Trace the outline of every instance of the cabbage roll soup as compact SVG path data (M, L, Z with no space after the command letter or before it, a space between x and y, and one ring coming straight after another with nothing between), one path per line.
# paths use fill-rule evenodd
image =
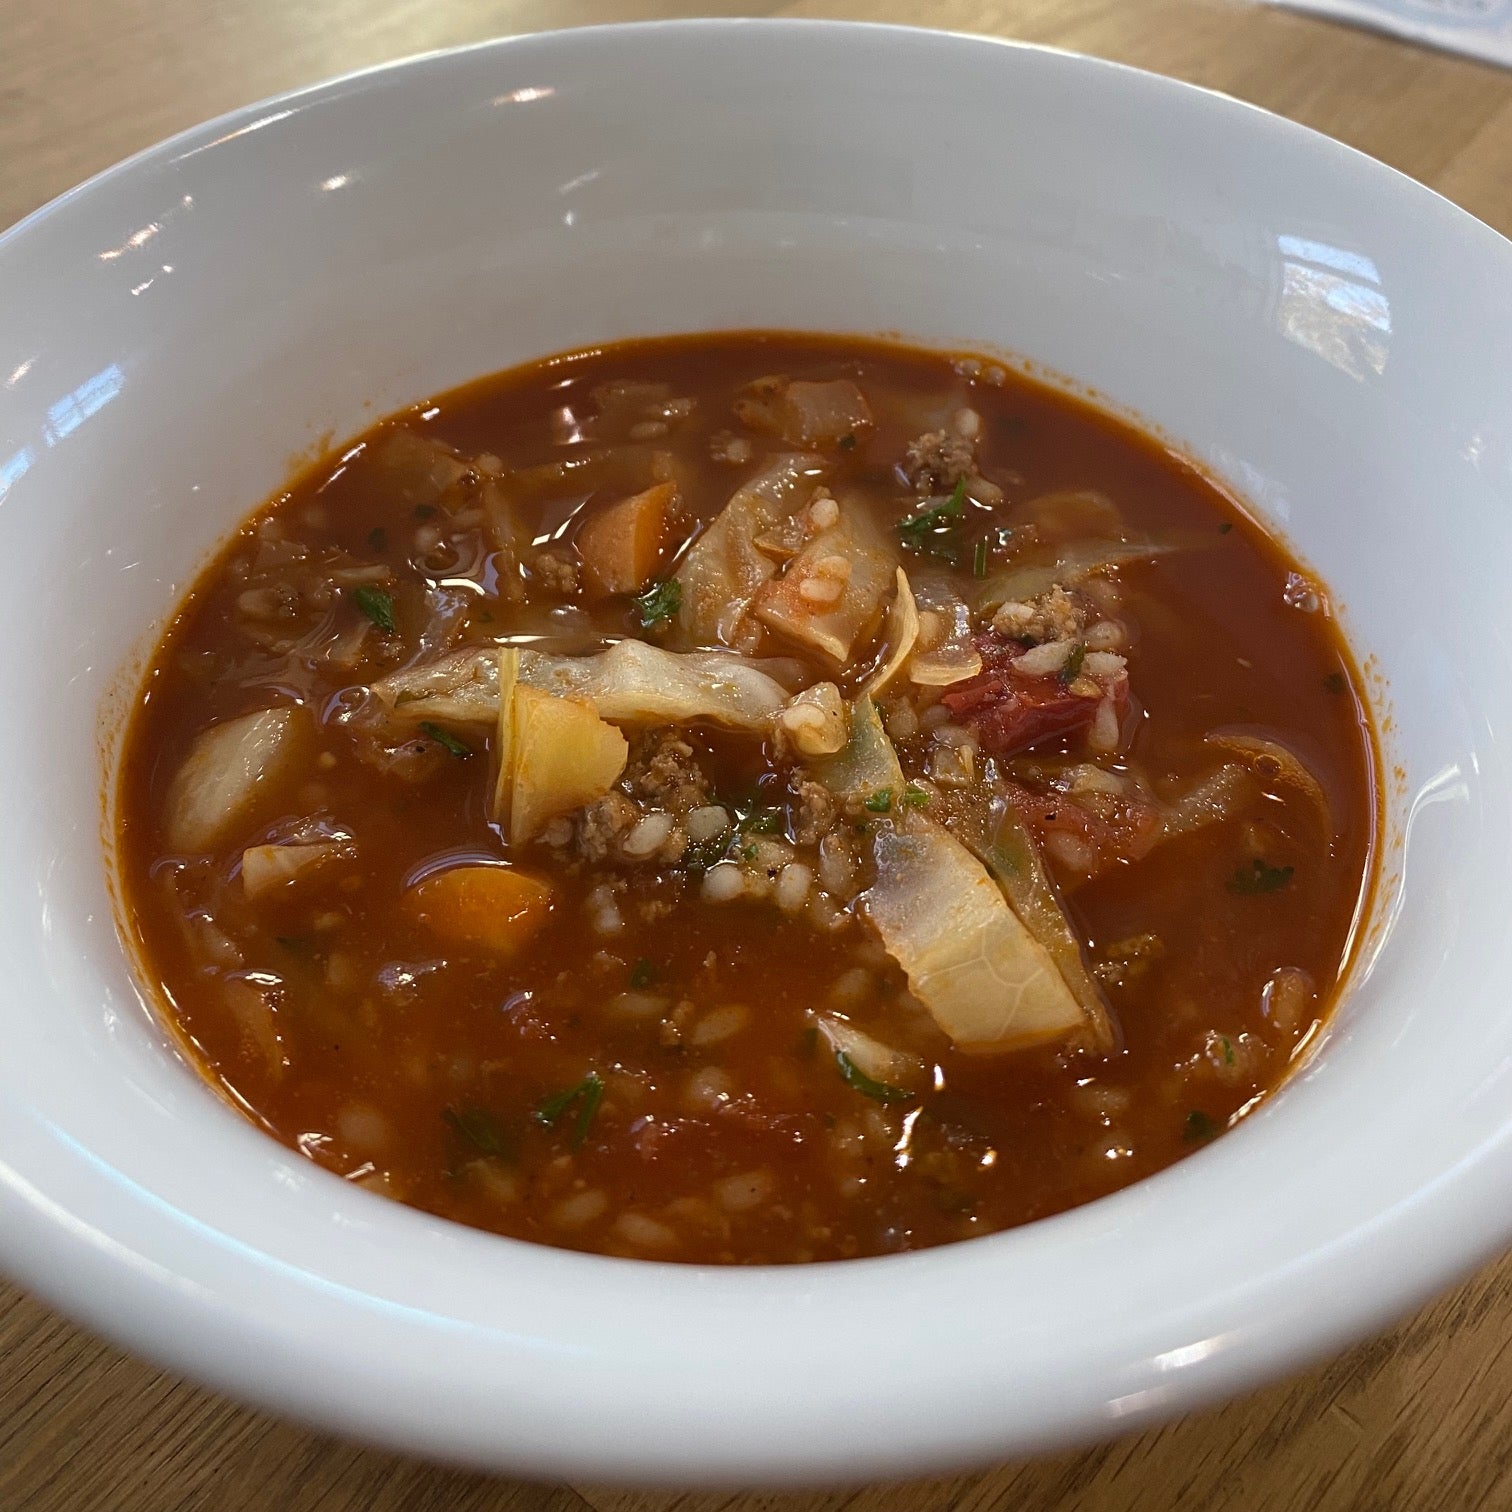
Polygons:
M1103 1196L1201 1149L1277 1087L1331 1008L1369 883L1376 804L1373 745L1356 668L1332 621L1327 594L1227 498L1163 446L1080 402L980 359L851 339L748 333L609 345L499 374L391 418L307 472L251 519L198 582L157 652L127 744L118 802L121 877L137 958L181 1044L207 1078L257 1124L333 1174L432 1213L518 1238L621 1256L715 1263L805 1262L909 1250L994 1232Z

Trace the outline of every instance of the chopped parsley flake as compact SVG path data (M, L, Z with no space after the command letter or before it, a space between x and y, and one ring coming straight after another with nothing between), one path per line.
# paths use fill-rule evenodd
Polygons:
M418 727L421 733L444 748L456 759L466 759L473 754L472 748L444 729L431 721L421 721Z
M840 437L838 444L840 449L844 451L849 451L854 450L857 444L857 437L852 433L848 433Z
M579 1084L550 1096L541 1104L534 1115L537 1122L546 1127L552 1127L575 1102L579 1106L571 1138L571 1147L575 1150L582 1147L603 1096L604 1083L596 1072L590 1071Z
M909 784L905 789L899 800L901 807L924 807L931 801L931 794L924 789L913 784Z
M370 548L376 551L380 551L384 549L387 543L387 532L382 526L371 529L367 537L367 543Z
M1087 652L1085 644L1079 642L1074 646L1060 672L1059 681L1063 687L1068 687L1080 676Z
M674 577L656 583L634 599L642 628L649 628L668 621L679 612L681 605L681 585Z
M900 521L896 527L899 538L905 548L955 561L957 555L954 545L948 538L958 529L964 513L965 481L962 477L949 498Z
M863 805L868 811L878 813L885 813L890 811L892 804L892 794L891 789L881 789L871 794L863 800Z
M1187 1114L1184 1126L1184 1138L1191 1142L1205 1142L1215 1137L1220 1131L1220 1125L1207 1114L1198 1110L1193 1110Z
M642 990L650 985L655 979L656 973L655 968L650 960L643 958L636 961L629 974L629 986L636 990Z
M782 811L774 807L755 808L739 820L737 827L741 833L751 833L768 834L777 833L783 828L783 818Z
M388 591L370 584L362 584L350 591L350 597L362 613L383 632L393 634L396 628L392 595Z
M977 541L973 555L973 576L978 579L983 579L987 576L988 562L988 544L985 539Z
M844 1051L837 1051L835 1058L843 1079L853 1090L884 1104L918 1100L914 1095L902 1089L875 1080L861 1071Z
M1337 671L1327 674L1323 679L1323 685L1326 691L1332 694L1339 695L1345 693L1347 689L1347 682L1343 674Z

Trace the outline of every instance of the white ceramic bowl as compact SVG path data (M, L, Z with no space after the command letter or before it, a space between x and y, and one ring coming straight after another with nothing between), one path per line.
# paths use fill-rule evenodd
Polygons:
M546 35L416 60L252 107L162 145L64 197L0 241L0 630L7 737L0 745L0 1260L13 1277L103 1334L237 1396L366 1438L484 1467L601 1480L784 1482L911 1473L1043 1449L1148 1421L1249 1386L1384 1323L1512 1238L1512 930L1508 929L1512 708L1512 245L1425 190L1326 139L1213 94L1077 57L937 34L826 24L701 22ZM176 1056L135 989L112 922L99 792L142 655L207 552L283 478L290 455L448 385L558 348L636 334L743 326L811 327L1008 348L1084 382L1162 428L1288 535L1337 593L1353 643L1379 675L1391 780L1384 880L1349 996L1310 1067L1236 1131L1176 1168L1093 1205L1001 1236L911 1256L791 1269L685 1269L545 1250L454 1226L357 1191L267 1139L221 1104Z

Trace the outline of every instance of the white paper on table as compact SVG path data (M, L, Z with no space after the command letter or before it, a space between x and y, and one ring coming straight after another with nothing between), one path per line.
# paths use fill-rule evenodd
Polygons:
M1394 34L1418 42L1512 66L1512 0L1266 0L1293 10L1315 13Z

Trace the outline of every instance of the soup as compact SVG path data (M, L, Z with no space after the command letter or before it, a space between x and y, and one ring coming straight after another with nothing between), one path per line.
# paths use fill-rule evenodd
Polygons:
M648 1258L721 1263L800 1262L909 1250L1002 1230L1108 1194L1197 1150L1273 1091L1330 1008L1370 876L1376 789L1364 699L1323 590L1181 458L1087 405L982 360L855 339L752 333L626 343L557 357L488 378L385 421L270 500L201 577L161 644L127 743L119 796L120 866L130 926L165 1015L204 1074L261 1127L338 1176L456 1221L552 1245Z

